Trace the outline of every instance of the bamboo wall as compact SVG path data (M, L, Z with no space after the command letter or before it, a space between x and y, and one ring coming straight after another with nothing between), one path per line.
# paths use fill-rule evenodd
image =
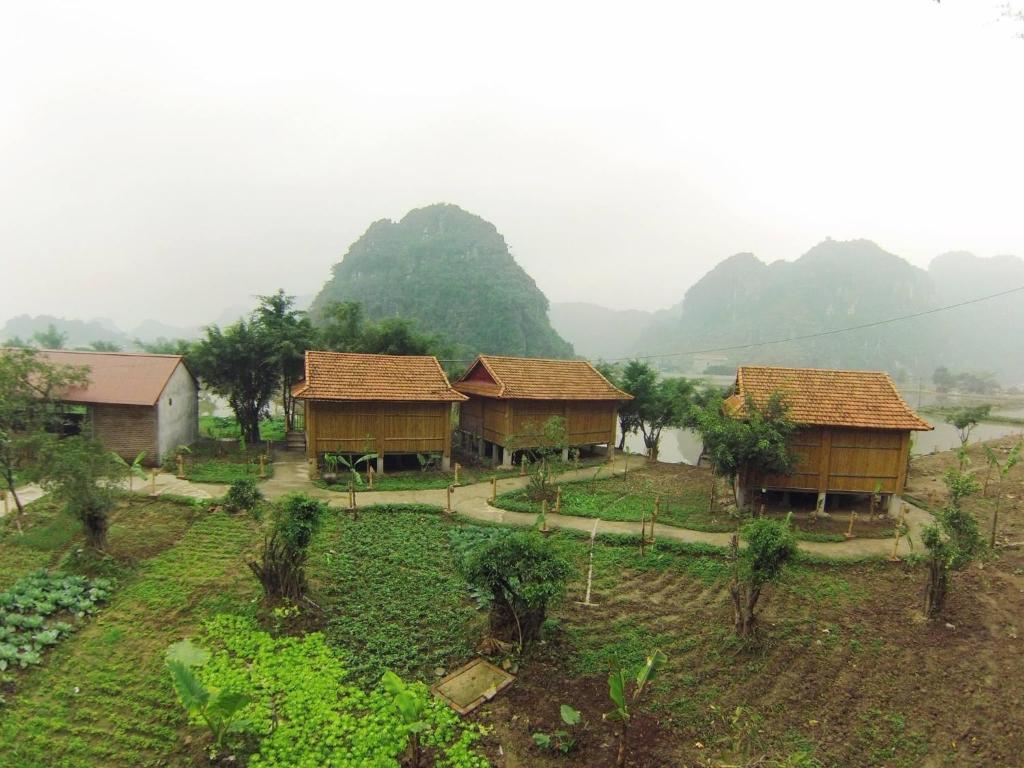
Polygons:
M537 447L543 444L542 432L544 424L552 417L566 418L569 446L614 443L618 402L607 401L504 400L471 395L470 400L461 404L460 429L470 434L481 436L487 441L511 448Z
M326 452L355 453L375 453L379 455L411 453L439 453L448 458L451 452L451 407L449 402L354 402L306 401L307 456L312 459Z
M788 475L749 476L748 486L782 490L829 492L874 493L877 484L881 483L880 494L902 494L906 479L906 472L910 446L910 433L906 431L880 430L863 430L844 428L808 428L797 431L790 446L795 457L794 471Z

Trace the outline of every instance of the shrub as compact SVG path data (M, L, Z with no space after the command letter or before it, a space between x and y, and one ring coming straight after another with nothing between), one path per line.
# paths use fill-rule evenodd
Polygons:
M534 532L503 531L484 540L464 557L461 564L465 577L470 584L489 591L493 597L490 614L490 627L492 636L501 640L517 642L521 649L538 637L550 601L561 596L572 570L569 561L558 552L551 542Z
M224 498L224 506L228 511L233 513L242 511L253 513L257 510L259 503L263 500L263 496L257 487L256 481L252 478L241 478L232 482Z
M268 599L289 599L297 602L305 593L307 586L305 570L309 546L313 537L322 525L328 509L327 504L300 493L287 494L275 507L273 529L265 540L261 562L250 562L249 566L261 583Z

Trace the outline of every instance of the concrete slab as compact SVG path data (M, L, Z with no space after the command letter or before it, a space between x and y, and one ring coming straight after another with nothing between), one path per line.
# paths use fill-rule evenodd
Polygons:
M431 688L432 692L447 703L456 711L463 715L468 714L514 682L516 677L481 658L477 658L442 679Z

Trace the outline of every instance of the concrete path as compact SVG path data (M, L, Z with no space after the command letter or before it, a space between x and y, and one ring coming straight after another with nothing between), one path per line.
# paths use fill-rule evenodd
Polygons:
M273 478L261 483L261 489L270 500L289 492L300 491L328 502L332 507L348 508L348 494L318 488L310 482L305 457L281 452L275 461ZM503 510L490 505L491 482L456 487L452 495L452 511L471 520L521 527L530 527L536 524L536 514ZM844 559L856 559L866 557L890 557L893 551L893 539L856 538L843 542L797 542L800 549L811 554ZM402 491L362 491L357 493L357 503L360 507L390 503L416 503L445 507L447 492L443 489ZM730 534L701 532L656 523L655 536L668 540L708 544L725 547L729 545ZM905 537L900 540L897 555L904 556L914 551L921 552L920 529L933 519L927 512L910 505L907 521L911 536L915 542L913 550ZM590 534L596 519L550 513L546 516L549 527L582 531ZM640 523L597 520L597 533L607 533L640 535ZM529 480L526 476L498 479L498 493L525 488ZM559 475L555 481L561 483L589 479L595 475L596 466ZM627 463L620 456L611 467L603 464L600 477L621 475ZM628 460L635 469L637 457Z
M290 492L302 492L325 501L335 508L348 508L348 494L319 488L311 483L304 455L280 450L274 464L274 475L259 485L267 499L277 499ZM488 481L456 488L452 495L452 511L470 520L520 527L533 527L536 523L537 514L508 511L490 505L491 485ZM840 559L857 559L867 557L890 557L893 552L893 539L855 538L844 542L819 542L799 541L798 546L803 552ZM380 504L425 504L445 508L447 498L445 489L401 491L362 491L357 493L357 504L362 507ZM169 473L159 473L156 477L155 495L172 495L203 499L218 498L227 491L228 485L189 482ZM707 544L724 547L729 546L730 534L704 532L657 524L654 536L668 540ZM908 505L907 523L914 547L903 536L896 551L899 556L922 551L921 528L934 520L931 515L918 507ZM575 530L589 533L594 529L595 519L548 512L547 523L550 528ZM597 533L640 535L640 523L597 520ZM554 481L562 483L593 478L598 468L590 467L561 474ZM525 488L529 480L526 476L498 479L498 493ZM623 474L627 462L620 456L612 466L602 464L600 478ZM27 504L45 494L38 486L26 486L19 490L19 497ZM136 493L153 495L152 482L135 479L132 487ZM637 457L628 459L635 469Z
M30 484L17 488L17 492L18 498L23 506L28 504L37 500L45 495L45 491L37 485ZM17 506L12 495L8 492L6 495L6 502L0 502L0 518L9 513L14 514L17 510Z

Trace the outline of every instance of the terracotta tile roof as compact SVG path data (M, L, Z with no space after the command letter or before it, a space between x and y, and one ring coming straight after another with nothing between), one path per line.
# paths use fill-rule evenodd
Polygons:
M632 396L616 388L587 361L505 357L488 355L480 355L462 378L453 385L460 392L504 399L599 400L631 400ZM491 381L470 380L478 367L485 369Z
M88 367L89 383L84 387L70 389L61 396L65 402L80 404L112 404L152 406L156 404L167 383L178 365L184 364L183 357L176 355L117 353L61 350L39 350L38 357L54 365Z
M432 356L405 356L307 351L305 355L305 380L293 386L293 394L297 399L314 400L413 401L456 401L467 400L465 396L453 390L437 359Z
M889 376L885 372L752 366L740 366L737 372L737 393L725 401L733 413L742 415L748 394L760 405L776 390L784 395L793 420L799 424L902 430L928 431L934 428L919 417L903 400Z

